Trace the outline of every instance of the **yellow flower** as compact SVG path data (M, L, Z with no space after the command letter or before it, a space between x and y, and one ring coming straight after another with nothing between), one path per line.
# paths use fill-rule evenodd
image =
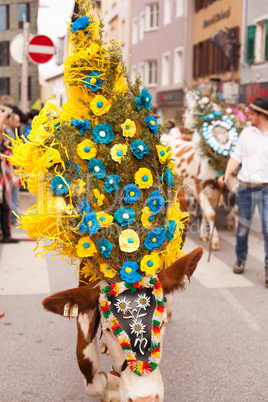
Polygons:
M125 82L123 73L122 68L120 65L118 65L117 70L117 74L115 79L115 83L114 86L115 92L121 92L125 93L127 89L127 83Z
M114 161L119 163L120 165L121 163L122 158L126 155L127 151L127 145L119 144L115 144L111 149L111 156Z
M130 120L131 119L127 119L121 126L123 130L123 135L126 137L133 137L135 135L136 131L136 127L135 122Z
M120 249L125 252L133 252L137 250L139 248L140 244L140 240L138 235L135 231L130 229L125 229L127 230L122 231L119 237L119 241Z
M166 162L167 158L170 158L172 154L172 151L170 147L168 146L166 147L162 145L156 145L156 147L158 155L159 160L161 164L164 164Z
M60 154L58 150L51 148L49 149L47 149L42 158L42 162L45 167L50 167L55 164L58 163L62 163L61 155Z
M140 168L135 174L135 184L138 185L139 188L143 188L142 189L151 187L153 184L153 178L152 174L150 170L146 168Z
M86 139L77 145L77 153L81 159L84 159L88 160L95 157L97 154L97 149L95 145L91 140Z
M105 198L104 194L100 193L101 192L97 189L94 189L91 194L91 198L92 202L95 206L99 206L103 205L103 201Z
M167 212L167 221L172 220L174 220L177 224L177 229L176 231L181 228L182 228L183 223L187 220L188 220L189 216L188 212L182 212L180 209L180 203L178 202L177 202L170 204L170 205Z
M144 227L146 228L150 228L152 225L155 219L155 218L154 214L153 216L150 209L147 205L146 207L142 209L141 221Z
M76 247L77 251L77 255L80 257L90 257L96 254L97 252L97 250L94 244L90 238L85 236L85 237L80 238Z
M108 227L112 224L113 220L113 216L108 214L104 212L98 212L97 215L97 219L100 225L100 227Z
M160 258L158 254L156 253L152 253L149 255L145 255L141 261L140 263L140 267L141 271L145 272L146 275L154 275L157 270L161 268L162 263Z
M106 99L106 98L101 95L98 95L94 97L94 98L90 103L90 108L95 115L99 116L109 111L110 107L111 107L112 103Z
M108 265L106 263L102 263L101 265L100 263L100 270L101 270L105 277L112 278L116 275L116 271Z

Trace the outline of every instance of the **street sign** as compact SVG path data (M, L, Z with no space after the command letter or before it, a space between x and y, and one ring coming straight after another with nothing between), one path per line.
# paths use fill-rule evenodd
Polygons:
M35 35L30 41L28 47L28 56L30 60L34 63L39 64L43 64L49 61L53 56L55 52L55 48L53 43L51 39L48 37L44 35Z

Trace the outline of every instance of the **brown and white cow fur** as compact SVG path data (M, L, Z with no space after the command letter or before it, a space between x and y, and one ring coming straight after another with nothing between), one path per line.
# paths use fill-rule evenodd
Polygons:
M164 390L163 383L159 367L150 374L140 377L131 371L130 367L124 368L125 357L119 342L109 326L106 320L100 317L98 301L99 300L100 288L106 285L105 281L86 285L82 281L78 288L72 289L57 293L43 300L43 305L45 309L57 314L64 315L64 308L68 305L69 317L73 308L78 306L78 311L77 324L78 332L76 353L79 367L84 376L86 392L89 396L94 397L102 395L102 402L162 402L164 399ZM203 248L200 246L190 253L182 257L168 268L160 271L158 277L162 285L164 293L167 294L175 290L184 288L185 278L190 279L203 253ZM99 355L96 334L100 322L105 341L109 349L113 364L112 369L107 375L103 372L98 372L99 362ZM161 328L161 340L163 339L164 331L165 317L163 317Z
M219 236L216 227L213 228L215 220L215 209L219 195L220 188L217 182L218 174L210 165L208 159L197 152L198 145L193 141L184 141L179 138L175 138L170 135L163 135L161 139L163 144L170 144L172 148L176 174L184 179L183 183L187 185L186 194L194 196L200 207L202 212L202 218L200 228L200 239L207 242L212 234L211 244L213 249L219 249L220 245ZM226 202L229 209L226 220L226 226L230 229L234 227L235 221L236 207L230 202ZM230 177L226 187L235 192L238 180L234 177ZM198 134L194 134L198 139Z

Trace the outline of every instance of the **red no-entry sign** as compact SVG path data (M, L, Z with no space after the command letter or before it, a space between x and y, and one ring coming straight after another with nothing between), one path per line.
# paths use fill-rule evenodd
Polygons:
M55 48L53 43L51 39L48 37L44 35L37 35L31 39L28 46L28 53L29 59L33 62L37 64L40 64L48 62L53 56L55 52Z

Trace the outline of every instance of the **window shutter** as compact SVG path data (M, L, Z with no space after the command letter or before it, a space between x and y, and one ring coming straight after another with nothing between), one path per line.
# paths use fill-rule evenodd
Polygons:
M247 46L247 63L253 63L255 58L255 34L256 26L254 25L250 26L248 26Z
M266 20L265 23L265 60L268 60L268 20Z

